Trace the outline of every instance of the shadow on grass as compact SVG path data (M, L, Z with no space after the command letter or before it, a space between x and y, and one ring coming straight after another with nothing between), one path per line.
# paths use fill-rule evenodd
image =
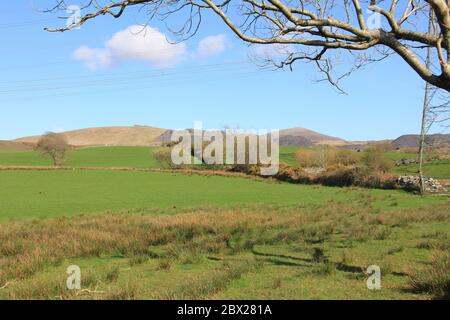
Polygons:
M289 260L308 262L308 263L312 263L315 262L311 259L304 258L300 258L292 256L279 254L265 253L259 252L254 249L251 250L251 251L254 255L259 256L274 258L291 259Z

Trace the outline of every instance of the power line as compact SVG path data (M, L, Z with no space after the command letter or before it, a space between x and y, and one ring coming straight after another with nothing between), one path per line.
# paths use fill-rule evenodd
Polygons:
M108 80L103 77L110 77L128 75L146 75L150 76L154 75L171 74L175 74L179 71L161 71L147 70L145 71L139 71L121 72L98 74L93 74L78 76L66 76L46 78L24 80L8 81L1 81L0 84L23 84L32 83L39 82L41 85L43 82L59 80L64 80L71 79L69 80L86 79L96 79L97 81ZM252 62L245 60L236 60L227 62L212 64L204 64L187 67L182 67L176 68L179 70L191 70L216 67L237 65L252 64Z
M33 20L17 22L4 23L0 24L0 29L4 29L17 28L25 27L42 24L44 22L55 22L55 19L47 18L48 19Z
M132 91L165 87L169 86L180 85L191 85L195 84L192 80L199 80L197 79L190 78L181 80L177 79L177 81L167 82L162 82L160 81L150 87L148 85L142 86L131 85L127 86L122 86L121 83L119 88L103 90L88 91L82 92L75 92L56 94L39 96L25 97L21 97L13 99L8 99L0 100L1 103L43 99L62 97L76 96L98 94L102 94L110 92L114 92L114 93L126 91ZM245 72L228 75L225 77L217 77L207 82L198 81L196 84L203 85L207 83L212 83L219 80L224 80L231 79L229 80L241 79L254 76L260 76L263 74L269 73L272 71L260 71Z
M85 83L81 83L71 84L63 86L57 86L36 88L30 89L25 91L21 89L17 90L5 91L0 91L1 94L4 95L16 94L21 93L19 94L34 92L61 90L70 89L85 88L97 84L101 87L108 86L122 86L125 84L136 84L157 82L160 83L169 80L173 80L174 78L167 77L163 77L156 75L155 76L149 77L131 78L124 80L118 81L114 80L98 82ZM194 75L201 75L202 71L200 72L192 71L188 73L187 72L175 74L178 76L188 76L188 79ZM226 70L228 72L235 70Z

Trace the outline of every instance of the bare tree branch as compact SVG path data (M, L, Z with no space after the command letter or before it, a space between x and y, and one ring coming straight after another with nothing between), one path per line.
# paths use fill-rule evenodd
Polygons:
M345 76L369 63L382 60L392 54L398 55L424 80L435 87L450 92L450 6L448 0L411 0L405 1L321 0L231 0L132 0L110 1L90 0L80 6L90 12L85 14L76 22L66 27L45 29L52 32L62 32L78 27L99 16L106 15L118 18L129 8L137 6L148 15L148 21L154 18L165 19L171 15L181 14L185 22L180 29L168 28L183 40L196 33L201 22L202 13L208 11L215 14L241 39L247 43L261 45L282 45L289 46L289 50L282 61L273 61L274 66L291 68L294 62L301 60L315 63L321 73L325 73L325 79L338 88L338 81ZM342 51L353 53L354 63L349 69L337 76L330 73L335 69L336 59L333 53ZM67 9L65 1L59 0L46 12L56 12ZM436 53L436 58L427 66L425 57L428 47ZM433 12L432 31L427 30L429 9ZM362 55L357 52L368 52Z

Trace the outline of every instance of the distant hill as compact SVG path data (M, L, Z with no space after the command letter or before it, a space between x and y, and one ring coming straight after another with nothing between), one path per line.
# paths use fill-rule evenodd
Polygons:
M283 135L285 136L280 136L280 145L285 146L294 146L307 147L312 146L315 144L309 139L301 136Z
M171 142L172 134L175 132L177 132L177 130L166 130L164 133L159 136L156 140L162 143L166 143ZM212 131L202 130L203 135L205 132L214 133L220 133L225 134L225 131ZM184 130L188 131L191 135L194 133L194 129L189 128ZM246 136L250 136L245 134L244 134Z
M0 151L28 151L33 149L33 146L34 145L21 142L11 141L6 141L0 140Z
M403 135L399 137L391 142L393 147L397 149L407 147L419 147L419 135L409 134L411 135ZM426 143L429 145L438 145L445 144L450 145L450 134L433 134L426 137Z
M335 137L326 135L310 130L303 128L292 128L286 129L280 131L280 145L301 146L309 146L317 144L342 145L348 144L345 140Z
M80 147L87 146L148 146L170 141L173 130L170 130L147 126L125 126L109 127L89 128L64 132L69 144ZM292 128L280 130L280 145L291 146L302 146L329 145L359 150L372 142L368 141L352 142L340 138L323 134L303 128ZM35 143L39 140L40 136L34 136L21 138L13 141L0 141L0 150L30 150ZM411 147L418 147L419 135L402 135L391 142L394 148ZM450 134L434 134L428 136L427 141L430 144L446 144L450 145Z
M345 140L338 138L318 133L307 129L301 128L291 128L291 129L280 130L280 145L289 146L310 146L318 144L343 145L348 144ZM156 139L161 142L170 142L173 130L168 130L161 135ZM192 129L186 129L191 132L192 132Z
M148 126L118 126L116 127L109 127L89 128L72 131L63 132L70 145L77 146L147 146L155 144L157 138L167 130ZM34 136L30 137L26 137L15 140L15 142L22 142L35 144L39 140L40 136Z

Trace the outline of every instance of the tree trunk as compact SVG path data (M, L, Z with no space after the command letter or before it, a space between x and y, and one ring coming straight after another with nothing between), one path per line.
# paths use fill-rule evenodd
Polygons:
M431 84L427 81L425 85L425 90L423 104L421 124L421 129L419 141L419 160L419 167L420 187L420 191L422 195L425 193L426 189L424 174L423 170L425 142L428 128L427 117L429 111L430 97ZM427 51L426 67L429 68L431 64L431 48L428 46ZM428 30L431 34L432 28L433 14L430 8Z

